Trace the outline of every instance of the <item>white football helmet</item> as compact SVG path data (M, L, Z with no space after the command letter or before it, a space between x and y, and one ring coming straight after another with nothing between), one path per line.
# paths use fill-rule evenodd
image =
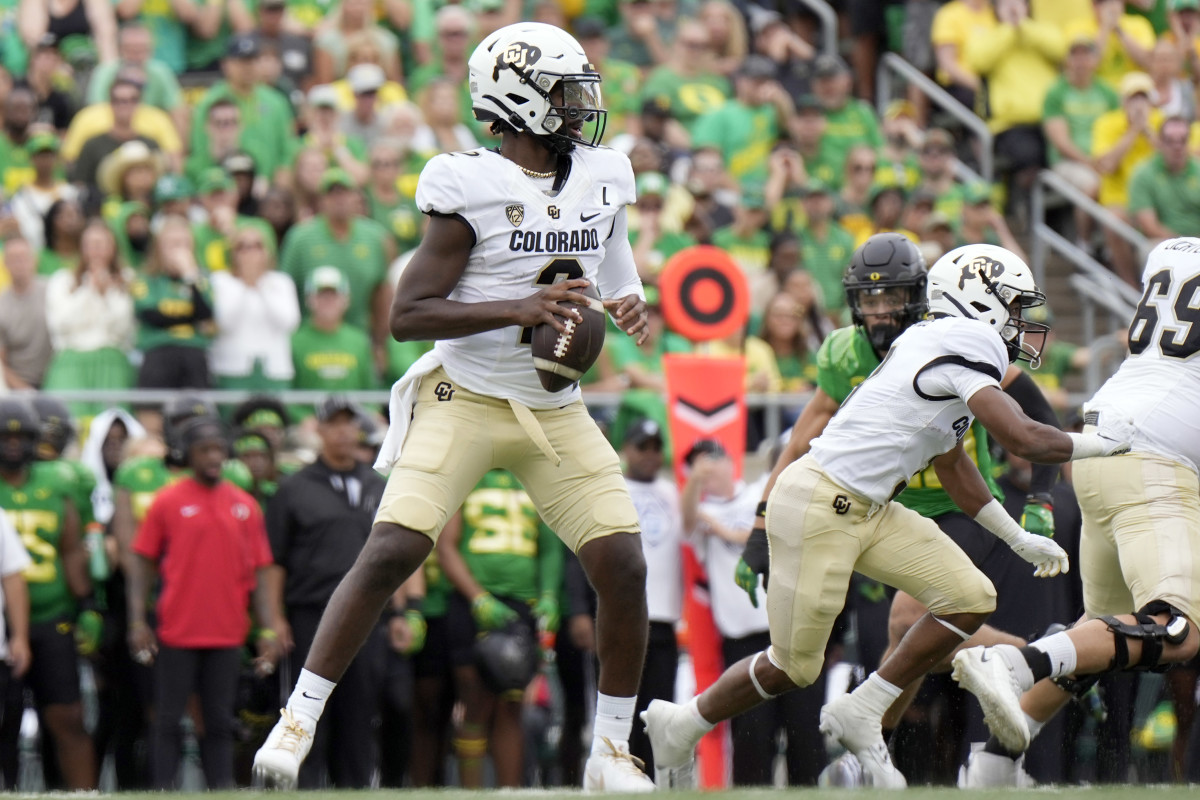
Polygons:
M469 85L475 117L481 121L500 121L517 130L539 136L552 149L560 153L567 153L576 145L597 146L602 138L607 116L602 104L600 86L601 77L577 41L567 32L546 23L521 22L501 28L485 38L475 50L469 61ZM595 122L590 135L584 135L584 124Z
M1045 304L1045 296L1036 283L1029 267L1017 255L1001 247L987 244L972 244L957 248L945 254L929 269L927 288L929 310L932 316L955 316L987 322L1002 336L1008 350L1010 361L1027 360L1035 369L1040 363L1040 348L1024 341L1027 333L1041 333L1043 339L1050 326L1024 319L1023 310Z

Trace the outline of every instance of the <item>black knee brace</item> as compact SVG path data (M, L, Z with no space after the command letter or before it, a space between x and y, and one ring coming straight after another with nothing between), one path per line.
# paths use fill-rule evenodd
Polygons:
M1188 636L1190 625L1180 610L1163 601L1156 600L1147 604L1133 614L1136 624L1125 623L1112 616L1101 617L1113 634L1116 650L1114 658L1108 667L1109 671L1121 670L1163 672L1171 666L1159 664L1165 644L1180 645ZM1128 646L1126 639L1139 639L1142 643L1142 655L1137 664L1131 665ZM1152 615L1165 613L1170 615L1165 625L1158 622Z

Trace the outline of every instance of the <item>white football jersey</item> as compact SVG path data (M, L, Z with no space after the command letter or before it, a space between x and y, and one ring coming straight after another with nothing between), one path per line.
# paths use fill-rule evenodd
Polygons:
M915 474L927 467L933 458L951 450L969 428L974 418L965 402L976 392L991 385L997 387L1010 362L1001 336L987 322L949 317L917 323L897 338L881 365L849 395L822 434L812 442L811 454L831 479L848 490L877 503L887 502Z
M463 302L514 301L526 298L547 285L569 278L587 278L605 298L642 293L628 241L624 207L635 202L634 176L628 157L612 149L578 147L572 154L572 169L561 191L554 197L545 194L554 181L531 179L515 163L486 148L436 156L421 170L415 202L424 213L459 217L472 229L475 241L466 270L448 299ZM529 345L531 329L511 326L459 338L436 341L435 350L450 378L472 392L518 401L534 409L558 408L579 397L577 384L554 394L544 390L535 372Z
M683 585L682 560L682 525L678 490L672 482L662 478L649 482L634 481L627 478L625 482L637 513L641 529L641 543L646 564L647 607L649 621L656 622L677 623L682 616Z
M1102 420L1107 413L1133 421L1136 432L1131 443L1133 452L1150 452L1174 459L1200 472L1200 457L1200 349L1200 237L1165 240L1151 251L1143 275L1144 294L1129 329L1129 356L1086 406L1084 412L1099 412Z

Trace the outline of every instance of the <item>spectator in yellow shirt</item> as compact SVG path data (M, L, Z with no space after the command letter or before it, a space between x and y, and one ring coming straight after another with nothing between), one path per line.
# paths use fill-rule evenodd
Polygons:
M937 80L957 99L969 108L975 108L977 94L981 87L980 76L964 63L964 52L968 39L977 34L985 34L995 28L998 23L990 0L952 0L937 11L932 24L931 37L937 62Z
M172 119L168 113L140 100L132 117L131 126L134 133L152 140L165 155L172 172L179 172L182 168L182 143ZM93 138L112 129L114 125L114 114L112 106L108 101L87 106L75 115L62 142L61 154L65 162L74 162L79 156L84 144ZM145 73L138 68L126 67L120 72L120 81L141 87L145 87Z
M1156 151L1158 130L1162 120L1161 112L1154 108L1151 99L1154 90L1153 81L1146 73L1132 71L1123 78L1120 85L1122 107L1102 115L1093 123L1092 152L1097 170L1101 175L1099 202L1115 214L1128 222L1128 183L1136 167ZM1114 268L1121 277L1134 285L1138 283L1132 250L1124 240L1106 229L1106 241L1112 256Z
M1153 26L1145 17L1124 13L1124 0L1095 0L1093 4L1094 16L1090 19L1081 19L1067 28L1068 38L1078 32L1086 32L1094 37L1101 55L1097 76L1116 88L1125 75L1134 70L1145 71L1149 69L1151 53L1157 40Z
M1066 39L1057 27L1030 18L1027 0L998 0L996 10L999 24L994 30L972 36L967 43L966 64L988 80L989 128L996 134L995 151L1005 170L1013 173L1024 172L1021 182L1032 181L1032 170L1045 163L1045 145L1040 125L1045 95L1058 76L1060 63L1066 54Z

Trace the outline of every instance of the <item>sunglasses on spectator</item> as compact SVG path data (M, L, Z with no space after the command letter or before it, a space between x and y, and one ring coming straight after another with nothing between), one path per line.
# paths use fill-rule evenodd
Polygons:
M923 147L920 152L925 155L947 155L951 153L951 149L939 146L933 146L931 147Z
M236 127L238 124L238 119L231 117L219 117L213 119L211 122L214 127L221 128L227 128Z
M395 168L400 166L400 160L374 160L370 162L370 167L377 169Z
M265 249L264 243L260 240L244 240L237 242L234 246L234 250L238 252L252 250L261 250Z
M1178 137L1173 137L1163 136L1160 141L1165 145L1186 145L1188 142L1188 136Z
M450 29L448 30L443 30L438 32L438 35L443 38L464 38L468 36L468 31L465 29Z
M116 95L111 98L111 105L117 105L138 104L140 101L140 96L134 95Z
M851 169L856 172L873 172L876 168L876 164L872 162L873 163L860 163L852 165Z

